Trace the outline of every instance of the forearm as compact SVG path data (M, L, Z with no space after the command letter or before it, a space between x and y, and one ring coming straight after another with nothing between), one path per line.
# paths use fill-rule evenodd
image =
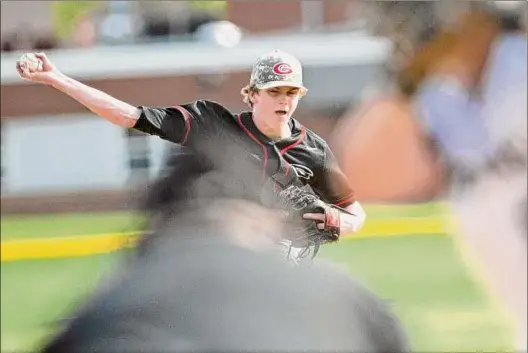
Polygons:
M366 214L363 208L359 202L355 201L353 204L345 208L346 212L340 212L340 234L344 235L358 232L362 227L364 223L366 218Z
M127 128L132 128L135 124L141 113L140 109L127 103L113 97L103 92L62 74L59 74L51 85L56 89L64 93L74 99L97 115L109 121L114 124Z

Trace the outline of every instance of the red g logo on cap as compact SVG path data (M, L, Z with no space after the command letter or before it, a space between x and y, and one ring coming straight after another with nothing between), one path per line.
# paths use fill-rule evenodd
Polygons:
M273 70L274 73L280 75L285 75L290 74L294 71L293 70L289 64L285 63L278 63L274 65Z

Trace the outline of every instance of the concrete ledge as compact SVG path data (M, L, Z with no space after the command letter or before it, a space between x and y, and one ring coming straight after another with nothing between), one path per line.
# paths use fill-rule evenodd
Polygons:
M75 192L49 195L29 196L2 196L1 201L1 214L27 214L56 213L106 211L115 211L130 210L135 209L139 201L140 193L136 190L122 190L118 191L114 190L106 190L102 191L95 191Z

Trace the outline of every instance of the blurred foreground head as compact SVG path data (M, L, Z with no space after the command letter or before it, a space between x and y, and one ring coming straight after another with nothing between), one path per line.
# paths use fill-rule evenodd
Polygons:
M108 352L271 351L403 352L408 350L402 330L386 304L340 271L319 266L307 267L292 267L276 251L266 251L281 232L280 222L274 212L247 198L233 184L216 184L232 174L203 162L198 156L182 155L174 157L172 168L151 190L146 206L153 221L155 233L144 245L143 256L135 257L85 304L60 333L55 336L43 351L47 353Z
M254 189L258 188L260 171L244 160L238 149L224 151L228 157L217 155L213 163L210 158L202 158L184 149L176 149L168 156L165 172L152 184L148 186L140 207L146 213L148 221L147 229L155 232L151 235L145 235L138 244L139 253L143 254L157 238L193 234L183 231L184 224L201 229L203 234L223 237L251 247L259 246L262 251L269 250L278 242L282 234L282 222L276 210L261 205L260 200L255 198ZM194 237L202 236L197 231ZM167 227L173 231L166 232ZM210 227L210 232L204 229Z

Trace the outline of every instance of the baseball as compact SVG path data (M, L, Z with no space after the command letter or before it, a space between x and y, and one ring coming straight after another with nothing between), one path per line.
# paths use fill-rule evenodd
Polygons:
M29 71L33 73L38 71L42 69L43 63L35 54L31 53L26 53L21 56L20 61L22 63L26 63L24 64L28 67Z

